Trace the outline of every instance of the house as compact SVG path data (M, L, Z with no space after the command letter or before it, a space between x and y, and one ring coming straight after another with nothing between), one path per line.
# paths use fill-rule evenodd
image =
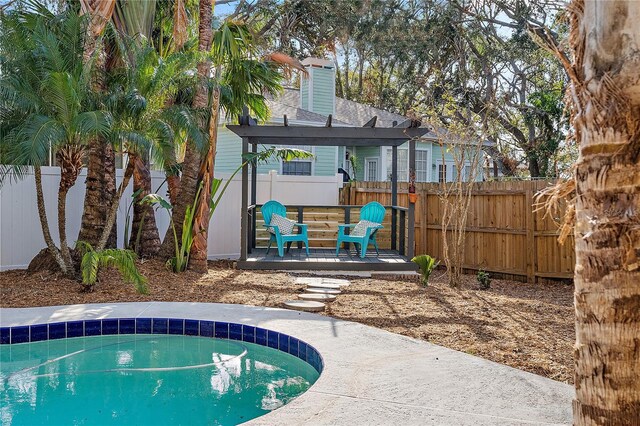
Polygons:
M301 78L300 88L285 88L281 96L267 100L272 115L267 124L283 125L285 115L290 125L324 126L330 114L332 117L332 126L364 126L373 116L377 117L376 127L391 127L408 119L404 116L338 97L335 93L335 66L332 61L315 58L308 58L302 61L309 75ZM286 161L258 165L258 174L266 174L273 170L282 175L333 176L342 168L352 179L360 181L390 181L392 155L390 147L310 147L302 147L314 153L314 159ZM450 147L440 145L435 134L430 133L416 144L416 182L453 181L457 173ZM215 171L223 173L231 173L240 165L241 153L241 139L222 126L218 135ZM398 148L398 181L408 181L408 143ZM467 165L462 175L469 178L471 166ZM474 179L482 181L482 171Z

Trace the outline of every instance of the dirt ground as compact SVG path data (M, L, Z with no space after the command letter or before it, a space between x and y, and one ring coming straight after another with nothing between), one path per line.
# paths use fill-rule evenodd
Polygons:
M479 290L474 275L465 276L464 290L449 289L442 271L435 271L428 287L423 287L414 279L369 279L349 278L352 283L323 314L377 327L458 350L563 382L572 383L574 329L573 286L565 284L528 284L512 281L493 279L490 290ZM48 272L29 274L24 271L0 272L0 307L21 307L86 303L100 303L134 301L183 301L232 303L279 307L286 300L295 299L304 287L294 283L294 275L283 272L257 272L236 270L227 262L212 262L207 274L201 275L191 272L172 274L156 261L141 262L140 270L149 280L149 295L137 294L133 286L122 281L115 270L101 272L100 281L92 292L84 292L79 283Z

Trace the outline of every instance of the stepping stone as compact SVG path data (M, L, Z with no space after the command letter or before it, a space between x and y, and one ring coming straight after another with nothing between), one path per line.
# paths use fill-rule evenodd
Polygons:
M341 293L341 291L337 289L328 289L322 288L308 287L304 290L308 293L318 294L322 294L337 295Z
M303 300L308 300L322 302L331 302L335 300L336 299L336 295L329 294L309 293L303 293L298 295L299 298Z
M337 284L341 286L349 286L351 282L345 279L325 278L324 277L322 281L323 283L332 284Z
M297 277L294 281L298 284L302 284L314 287L319 287L325 284L341 286L347 286L351 283L347 280L343 279L328 278L320 277Z
M340 290L341 286L339 284L323 283L316 283L312 284L307 284L308 287L329 289Z
M319 312L324 310L325 304L321 302L316 301L298 300L290 300L283 303L286 308L302 311L311 312Z

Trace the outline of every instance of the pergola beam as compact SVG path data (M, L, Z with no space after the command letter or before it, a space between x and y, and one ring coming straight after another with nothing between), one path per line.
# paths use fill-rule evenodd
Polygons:
M406 128L400 127L387 128L365 127L326 127L304 126L265 126L243 125L227 125L227 128L242 138L251 138L250 143L263 143L267 140L280 139L278 143L290 145L295 141L302 145L315 145L312 140L318 141L322 140L327 141L321 145L329 146L353 146L359 140L367 141L358 145L387 146L397 145L399 141L405 142L411 139L421 137L430 131L426 128L410 127ZM303 138L305 142L300 141Z

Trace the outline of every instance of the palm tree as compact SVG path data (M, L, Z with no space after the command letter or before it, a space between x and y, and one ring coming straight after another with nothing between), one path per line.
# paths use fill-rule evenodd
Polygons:
M576 365L575 382L574 423L580 425L619 425L636 424L640 418L640 226L640 52L640 2L633 0L606 2L594 0L573 0L569 7L571 28L570 45L573 55L573 64L559 48L554 48L572 80L568 95L572 102L572 120L580 154L575 170L575 237L576 260L575 279L576 335L575 358Z
M188 207L192 204L199 189L199 177L203 154L193 143L187 143L179 182L175 178L170 182L174 188L170 188L171 200L174 205L172 215L174 223L182 224ZM208 54L211 48L213 33L213 6L210 0L199 0L198 45L197 51L202 55L202 59L197 66L197 73L198 83L196 87L192 103L192 107L197 110L205 110L209 105L209 82L212 65ZM173 246L171 238L164 238L161 255L167 259L172 256ZM176 231L178 240L182 238L182 230L179 226ZM203 120L200 124L203 129L207 128L207 120Z
M151 159L149 154L145 152L135 158L136 162L134 166L133 179L133 192L138 195L134 196L133 205L132 230L128 245L138 254L144 256L152 256L158 253L160 245L160 238L152 207L140 202L146 195L152 192L151 183ZM114 26L120 35L134 42L139 46L150 42L156 6L155 0L140 2L117 2L113 18Z
M192 176L184 171L193 169L188 161L193 161L193 157L185 156L183 167L183 177L188 180L181 182L180 195L174 213L177 217L176 223L183 223L184 216L181 212L187 208L179 203L189 201L193 202L197 189L202 188L197 206L193 227L193 243L190 261L190 268L202 272L207 270L207 247L209 219L209 196L213 179L217 134L220 109L224 110L227 117L233 117L241 113L245 105L260 119L267 119L269 114L266 104L264 94L276 95L281 89L282 76L279 72L279 67L294 67L304 71L304 67L294 59L282 54L274 54L261 59L253 59L258 56L257 45L247 24L227 20L214 32L211 53L213 72L213 85L207 105L208 116L207 125L209 142L206 153L200 156L199 168L193 194L184 188L191 188ZM181 236L181 228L177 232Z
M96 244L103 232L107 214L107 207L114 198L116 190L116 161L114 147L103 138L95 137L88 142L87 171L84 206L78 240ZM86 28L84 51L85 62L94 57L96 70L92 82L92 88L97 93L105 93L104 77L110 64L104 47L102 35L115 10L116 0L80 0L81 14L88 16L88 24ZM110 231L108 242L109 247L116 247L116 230L114 226Z
M44 7L34 4L31 10L23 12L15 11L2 16L2 30L0 46L3 56L3 71L0 77L0 99L3 128L0 152L3 164L9 164L2 175L23 176L27 167L33 167L36 179L38 209L45 240L50 253L65 274L73 275L75 271L67 240L66 223L66 199L68 191L75 183L82 167L84 147L88 139L108 133L110 122L109 115L92 108L93 100L89 87L92 65L91 59L83 67L83 32L87 20L68 10L58 17ZM61 248L56 247L50 232L42 193L41 166L47 164L50 150L54 153L61 169L61 177L58 194L58 230Z
M108 94L105 103L113 118L113 124L110 134L111 142L116 146L121 146L127 160L124 177L109 208L107 219L103 233L96 247L97 252L104 249L108 238L108 231L115 221L119 201L131 178L137 173L149 173L144 158L153 157L156 163L163 165L166 158L172 158L171 154L180 140L188 137L196 148L203 145L203 136L197 123L196 114L191 109L178 104L167 107L168 102L183 88L192 86L194 77L190 72L194 67L195 55L187 53L175 53L161 59L154 48L127 38L120 39L118 50L122 53L123 61L119 68L113 69L109 77ZM147 254L153 254L157 249L150 241L146 241ZM131 236L138 236L137 227Z

